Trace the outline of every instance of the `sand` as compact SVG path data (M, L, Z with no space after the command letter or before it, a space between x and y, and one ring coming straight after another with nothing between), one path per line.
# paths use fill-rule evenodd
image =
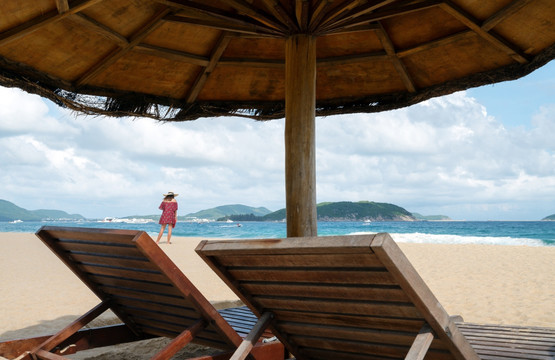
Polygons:
M401 248L449 314L462 316L466 322L530 326L555 327L555 247L421 244L399 243ZM0 233L0 341L53 333L100 302L97 297L45 246L34 234L20 233ZM208 299L219 307L223 307L227 304L238 304L237 297L209 268L195 253L194 249L202 238L173 237L171 246L162 242L161 247ZM94 324L100 325L114 322L113 315L107 313ZM131 356L120 356L120 358L135 358Z

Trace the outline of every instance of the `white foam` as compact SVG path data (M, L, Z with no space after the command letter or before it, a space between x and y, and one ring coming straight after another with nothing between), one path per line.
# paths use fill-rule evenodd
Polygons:
M392 233L390 234L395 241L405 243L422 243L445 244L477 244L500 245L515 245L538 246L546 246L546 244L540 240L527 238L494 237L465 236L444 234L436 235L438 234L411 233ZM365 234L371 234L376 232L353 232L352 235Z

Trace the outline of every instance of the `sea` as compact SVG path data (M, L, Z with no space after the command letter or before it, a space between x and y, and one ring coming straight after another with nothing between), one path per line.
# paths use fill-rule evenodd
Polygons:
M350 221L346 222L318 222L318 236L362 234L369 234L383 232L389 233L397 242L416 243L466 244L514 245L539 246L555 246L555 221L428 221L406 222L363 222ZM231 222L201 221L197 222L178 222L173 232L175 236L198 237L209 239L215 238L236 239L263 238L279 238L286 237L286 224L282 222ZM158 234L160 227L156 222L145 222L139 219L119 219L115 221L80 221L4 222L0 222L0 232L17 232L34 233L42 227L47 225L118 229L131 229L145 231L154 237Z

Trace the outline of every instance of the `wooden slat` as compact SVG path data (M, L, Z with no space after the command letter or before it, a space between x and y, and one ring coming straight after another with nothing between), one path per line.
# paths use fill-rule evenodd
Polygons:
M142 309L147 311L151 311L159 313L174 314L187 317L194 318L198 318L198 312L194 309L183 306L176 306L162 305L154 302L137 300L138 299L118 297L113 300L117 303L124 306L123 310L127 312L133 311L132 307Z
M98 285L102 284L106 286L111 286L132 289L147 291L163 294L180 296L182 293L168 283L160 284L162 283L154 283L141 281L137 279L127 279L115 277L111 277L99 275L95 275L89 274L90 278Z
M375 235L360 236L354 235L348 235L344 236L299 237L283 239L255 239L242 241L232 240L226 240L204 241L200 242L196 249L200 256L213 256L222 255L229 256L255 254L255 256L259 256L268 254L273 255L298 254L322 254L326 253L337 254L358 254L362 252L370 254L374 252L369 247L369 243Z
M148 259L144 258L140 260L132 259L127 258L129 257L117 256L108 256L104 255L102 256L87 254L76 253L72 253L68 255L70 255L73 260L81 263L96 264L101 265L116 266L134 269L140 269L153 271L157 271L158 269L155 265L148 261Z
M162 304L167 304L179 306L190 306L190 303L182 296L166 295L162 294L150 293L119 288L103 286L99 288L107 294L111 295L115 298L119 297L123 297L141 299L145 299Z
M483 360L490 359L508 359L551 360L555 358L555 328L528 327L485 324L458 323L459 328Z
M84 252L100 254L110 254L120 256L127 256L131 257L142 258L143 254L137 249L132 247L116 246L103 245L101 244L97 245L81 242L62 242L58 241L58 246L64 250L74 252Z
M285 319L292 322L299 322L311 324L321 324L339 326L347 326L364 328L382 330L387 330L416 333L424 324L424 319L406 319L387 318L380 316L364 316L359 314L355 315L339 314L329 314L309 312L300 312L293 310L279 310L275 309L274 313L277 319Z
M120 268L104 267L89 265L80 264L77 266L84 271L91 274L100 275L104 275L127 278L130 279L136 279L145 281L149 281L157 283L169 283L166 277L160 273L152 273L148 272L136 271L125 268Z
M265 295L294 296L300 298L342 299L347 297L360 300L377 300L399 302L409 302L408 298L399 287L391 286L365 286L355 285L351 286L340 284L326 285L301 283L301 284L290 283L284 284L280 283L258 282L243 282L240 286L254 296Z
M179 315L175 313L162 313L153 311L151 308L147 309L125 308L125 311L134 317L144 318L145 317L154 317L160 321L163 321L177 323L190 323L194 319L198 319L198 314L192 311L191 312L190 316L186 317Z
M389 331L370 330L366 329L351 327L343 327L305 324L288 322L279 322L279 328L285 330L290 335L299 337L304 336L325 338L329 338L367 342L374 342L386 344L390 344L410 347L415 337L415 333L404 333Z
M320 266L325 263L330 268L342 268L383 267L382 263L374 256L367 254L332 254L328 255L316 254L287 254L285 255L279 255L265 256L231 255L219 258L219 264L226 266L274 267L279 266L280 268L295 267L309 267Z
M409 347L396 346L370 342L360 342L345 340L330 339L328 338L324 339L316 337L304 336L290 336L291 340L295 342L298 346L312 348L329 350L334 351L349 351L355 353L373 354L374 355L386 357L387 356L399 359L404 357L408 351Z
M277 298L255 297L254 300L261 308L287 310L306 311L320 313L372 315L376 316L418 319L423 318L412 304L402 303L359 302L351 301L300 300L292 298Z
M279 282L299 282L333 284L339 284L343 283L347 284L386 285L394 285L395 283L388 272L382 271L347 270L339 271L336 269L329 270L325 269L304 269L294 270L266 269L234 268L227 271L236 279L242 281L256 281Z
M100 242L104 243L108 241L113 244L126 244L131 245L133 240L137 235L139 231L119 229L97 229L73 227L65 227L45 226L40 230L59 240L64 239L79 240L83 241Z

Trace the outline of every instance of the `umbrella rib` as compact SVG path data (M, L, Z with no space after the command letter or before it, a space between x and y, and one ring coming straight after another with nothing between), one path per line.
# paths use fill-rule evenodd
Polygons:
M169 15L163 20L203 26L224 31L254 35L260 37L282 37L283 35L275 30L269 29L251 24L252 23L244 22L243 24L231 23L218 19L213 20L205 19L197 19L175 15Z
M322 59L317 59L317 63L318 67L323 66L336 66L349 64L356 63L361 63L371 61L379 61L390 60L390 56L384 52L374 52L376 53L371 53L351 55L346 56L332 57Z
M382 24L378 21L379 28L376 33L386 52L393 64L400 77L408 91L412 93L416 92L416 88L409 74L407 69L402 61L396 54L394 45Z
M299 29L295 21L290 17L288 13L283 7L277 0L262 0L262 2L270 12L288 28L290 32L294 32L299 30Z
M250 28L252 33L256 33L283 34L283 32L275 29L257 21L255 22L245 20L247 19L252 20L252 17L238 17L215 8L185 0L154 0L157 2L178 9L186 10L188 15L200 14L202 16L217 20L218 21L224 21L225 24L234 24L246 27L248 30ZM180 18L195 19L200 20L200 22L192 22L201 26L206 19L190 17L185 17L184 13L179 15ZM208 26L211 27L216 23L208 21Z
M399 58L401 58L409 56L419 52L424 51L435 48L462 40L472 37L476 37L478 35L471 30L465 30L458 33L447 36L436 40L421 44L417 46L410 48L399 50L396 53Z
M286 32L288 30L286 26L269 18L266 14L261 13L258 9L254 8L248 3L244 1L238 0L220 0L223 2L234 8L237 11L259 22L275 29L282 32Z
M314 8L311 18L309 26L309 30L310 32L314 32L317 27L325 14L326 14L330 7L333 1L334 0L319 0L319 1Z
M3 32L0 36L0 47L11 42L33 33L38 30L48 25L64 19L83 10L88 7L93 5L103 0L79 0L75 2L74 6L69 9L65 12L61 13L56 9L40 15L28 21Z
M492 32L485 31L478 23L477 20L473 19L471 15L467 13L462 9L448 0L439 6L445 11L453 16L485 40L504 52L518 62L522 64L528 63L527 57L514 45Z
M327 24L331 23L338 18L347 13L354 8L355 8L360 4L366 2L366 0L357 0L359 1L354 1L350 4L345 6L339 6L332 8L328 6L329 10L322 16L322 20L318 24L317 28L325 27Z
M148 44L138 44L133 50L146 54L152 55L174 61L183 62L204 67L208 66L210 60L205 57L192 54L185 52L167 48L157 46Z
M527 5L534 0L515 0L510 4L503 8L499 11L487 19L481 26L482 30L487 31L491 30L494 27L507 18L511 16Z
M126 54L142 41L147 36L155 30L159 26L162 24L162 20L170 11L170 9L163 9L158 12L137 31L134 34L126 47L114 49L100 61L84 73L76 82L76 86L79 87L83 85L91 79L95 77Z
M327 33L339 29L337 28L348 29L381 20L411 13L427 9L433 7L440 6L443 2L440 0L426 0L416 3L411 3L408 5L398 8L378 11L374 13L362 15L349 21L345 22L341 21L337 23L331 24L323 28L323 32Z
M190 103L194 102L197 98L200 92L204 86L208 78L220 59L228 45L232 37L227 33L223 33L218 40L213 48L209 63L197 77L193 85L186 96L186 102Z
M340 27L341 25L359 17L365 15L383 7L398 0L383 0L376 3L362 5L355 8L350 11L344 16L340 19L332 24L328 24L331 26Z
M305 31L308 29L309 19L309 2L306 0L296 0L295 5L295 10L297 22L299 24L301 31Z
M116 42L122 47L128 46L129 42L124 36L118 33L112 29L82 13L78 13L71 17L70 20L79 23L92 29L96 32Z

